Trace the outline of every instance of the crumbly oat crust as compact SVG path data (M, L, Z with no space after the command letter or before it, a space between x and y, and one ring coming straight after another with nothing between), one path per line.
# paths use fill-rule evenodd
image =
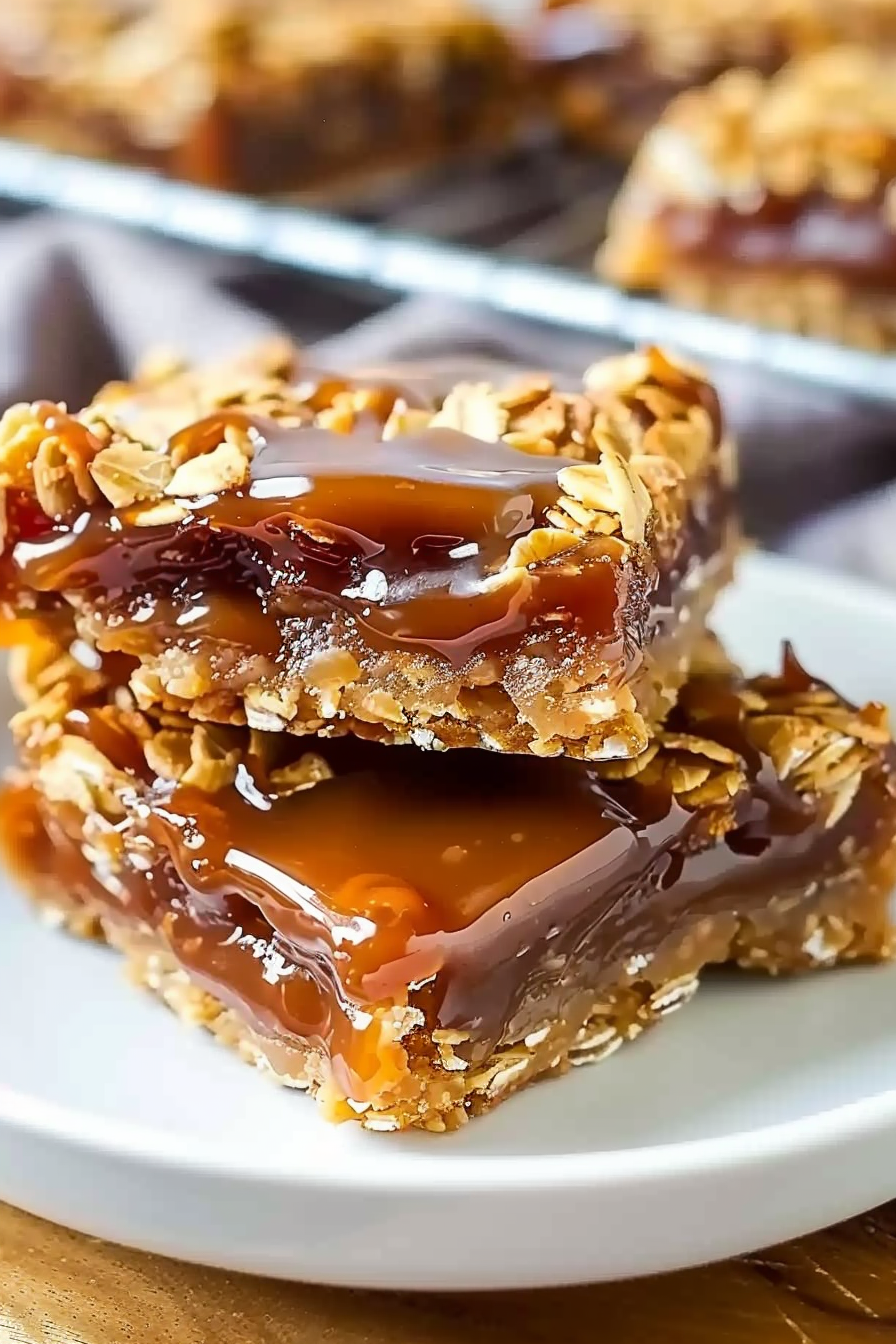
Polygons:
M684 260L668 270L661 287L671 300L686 307L714 312L742 322L835 342L876 353L887 353L896 348L896 293L858 289L841 277L815 270L797 271L784 277L779 269L752 268L743 272L724 265L693 265Z
M85 928L83 912L49 890L35 893L38 904L75 935L93 937L99 932L125 957L128 979L155 994L188 1026L201 1027L275 1083L310 1094L330 1122L352 1121L375 1133L421 1128L434 1133L454 1132L537 1079L561 1076L571 1068L601 1061L690 1002L699 988L700 975L674 972L681 959L672 951L655 959L649 975L641 971L627 985L582 1002L572 1020L550 1022L521 1040L499 1048L473 1072L465 1068L451 1033L435 1034L428 1051L414 1040L413 1071L403 1080L399 1095L359 1112L331 1091L322 1052L301 1044L288 1047L258 1034L217 998L192 983L158 937L127 928L106 917ZM705 965L735 960L740 967L776 974L886 958L893 952L889 932L881 925L870 925L863 905L838 904L838 913L824 914L771 910L757 925L745 920L736 930L707 920L689 942L687 959Z
M734 710L749 745L769 756L777 778L815 801L830 828L849 810L866 771L879 768L892 740L886 707L874 701L855 709L829 686L813 682L794 690L791 668L793 653L786 649L784 672L733 683L730 671L705 670L684 690L681 708L688 728L660 729L636 759L603 761L596 769L602 778L666 785L684 808L719 808L720 826L730 825L730 804L749 784L749 766L740 752L696 731L704 720L710 729L719 706L700 692L703 685L723 687L727 714ZM185 715L143 713L125 688L114 688L97 711L110 725L137 741L152 772L162 778L213 793L232 787L241 759L265 760L273 793L285 796L331 777L324 744L314 752L288 747L288 764L277 765L286 744L276 733L196 724ZM45 770L49 764L63 791L52 796L83 808L87 793L100 789L92 807L120 814L119 794L133 792L133 783L88 740L61 731L67 714L99 689L92 673L67 657L47 638L20 657L14 678L25 706L9 723L16 743ZM50 676L65 692L50 699L44 689Z
M858 791L864 772L877 766L891 738L886 708L875 702L856 710L828 686L817 684L794 692L785 669L784 675L755 677L738 689L739 713L749 743L770 756L777 778L792 785L799 794L812 796L824 810L826 827L832 827L847 812ZM600 770L604 777L614 779L637 778L646 783L666 783L682 804L690 808L723 807L748 785L745 762L736 751L697 733L660 730L638 759L605 763ZM699 709L688 707L686 691L685 713L695 720L692 727L699 727Z

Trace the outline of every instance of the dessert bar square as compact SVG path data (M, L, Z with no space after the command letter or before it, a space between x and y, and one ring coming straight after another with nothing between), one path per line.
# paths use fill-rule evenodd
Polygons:
M668 723L638 760L600 764L461 751L437 754L346 739L306 747L287 735L151 719L97 670L61 681L65 695L50 707L33 674L42 662L33 645L31 679L19 667L19 685L29 703L13 722L22 765L2 813L8 851L38 903L80 932L99 932L126 954L131 972L189 1022L199 1023L283 1083L312 1092L330 1120L356 1120L370 1129L454 1129L532 1080L605 1055L690 999L707 964L729 962L774 973L889 956L893 945L887 905L896 872L894 753L881 706L853 707L805 673L789 652L780 675L744 680L732 672L697 675L687 684Z
M520 80L518 64L503 29L473 4L460 0L413 0L399 5L377 0L99 0L62 4L17 0L0 14L0 129L66 151L143 164L201 184L254 192L286 192L315 186L343 176L427 163L463 149L503 142L516 120Z
M715 392L703 377L655 350L594 365L579 392L561 391L540 374L505 385L461 384L434 398L422 387L321 373L279 348L223 369L164 371L103 389L89 408L75 415L46 401L15 406L0 420L0 484L7 488L6 532L0 560L0 593L8 616L49 618L91 656L119 654L121 675L143 710L183 713L201 721L323 737L351 732L386 742L602 759L638 755L670 707L702 640L713 599L730 576L737 535L732 502L732 448L724 435Z
M607 240L598 257L598 267L609 280L627 287L655 289L684 304L716 310L732 316L876 350L891 349L896 343L896 98L896 57L856 47L841 47L794 62L768 80L748 70L731 71L706 88L679 97L645 139L611 212Z

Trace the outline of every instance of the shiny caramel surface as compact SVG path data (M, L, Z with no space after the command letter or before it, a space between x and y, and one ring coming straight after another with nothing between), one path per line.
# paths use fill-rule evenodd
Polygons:
M325 936L342 968L345 987L360 998L375 1001L440 971L445 962L440 940L470 931L499 905L505 925L538 908L552 893L541 888L539 880L566 864L578 882L604 869L609 874L631 844L621 834L637 822L615 804L592 772L571 762L514 761L507 769L503 757L487 755L483 761L464 751L442 755L349 742L339 756L346 772L285 799L269 800L242 770L235 789L209 798L194 790L177 788L168 801L156 803L150 829L174 856L180 879L201 897L241 889L288 942ZM658 823L664 823L669 807L658 799ZM619 831L617 842L598 849L611 833Z
M852 284L888 288L896 281L896 232L888 222L880 198L852 202L815 192L790 198L766 194L757 209L743 210L721 202L709 207L680 204L663 206L658 218L667 244L676 255L696 259L702 265L734 263L738 266L789 270L813 266L842 276Z
M53 596L65 592L118 602L117 618L132 622L134 652L160 639L205 634L274 655L284 639L283 622L293 618L312 622L339 615L377 648L426 649L462 666L475 651L506 647L534 630L552 638L570 631L608 642L619 638L619 610L626 600L630 576L644 588L652 578L620 563L625 551L618 539L598 537L589 542L589 564L583 568L558 557L535 575L519 573L495 580L515 541L539 525L560 494L555 475L566 459L543 462L501 443L485 443L449 429L432 429L384 443L368 426L346 436L315 428L288 429L231 411L226 421L254 434L255 450L248 487L191 500L185 518L163 526L138 526L139 508L113 510L104 503L84 509L72 521L43 520L27 500L13 516L16 540L7 569L7 589ZM225 424L217 415L192 426L189 455L220 440Z
M439 1020L454 1025L484 1018L501 998L501 1012L519 987L503 983L508 970L525 982L555 938L570 972L654 944L676 920L696 912L766 901L790 878L808 886L835 854L840 837L826 831L812 806L780 784L758 758L751 790L738 800L737 824L715 841L713 810L690 812L662 785L602 781L593 769L574 761L533 762L459 752L441 756L350 741L342 754L344 773L286 799L267 799L244 769L235 789L209 798L194 790L175 789L169 798L156 800L148 829L172 860L178 879L203 909L239 895L248 900L292 950L325 945L343 992L353 1000L370 1003L402 996L409 987L448 972L438 994Z

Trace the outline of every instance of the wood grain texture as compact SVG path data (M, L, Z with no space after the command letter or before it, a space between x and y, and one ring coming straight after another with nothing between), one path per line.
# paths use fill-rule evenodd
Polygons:
M896 1340L896 1206L892 1206L781 1248L721 1265L651 1280L571 1290L450 1297L356 1293L284 1284L196 1268L117 1248L61 1229L0 1205L0 1343L5 1344L450 1344L558 1344L727 1344L861 1344Z

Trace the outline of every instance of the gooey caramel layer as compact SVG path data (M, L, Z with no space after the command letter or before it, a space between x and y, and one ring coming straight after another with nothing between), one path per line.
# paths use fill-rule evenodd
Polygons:
M813 269L841 278L852 285L891 291L896 285L896 232L886 218L880 198L860 201L839 200L816 191L795 197L781 197L768 192L756 209L745 210L723 203L708 206L664 205L657 212L657 223L664 245L673 256L702 264L765 268L791 272L804 268Z
M345 739L326 748L333 777L278 795L270 766L251 746L242 755L234 784L212 793L151 777L135 738L93 709L70 713L63 738L87 741L132 782L113 846L94 834L81 850L83 816L57 799L39 804L57 852L70 854L67 888L109 917L155 929L193 980L236 1011L265 1039L309 1043L321 1051L343 1096L367 1105L402 1066L406 1050L448 1030L469 1063L564 1016L583 994L633 982L659 951L681 950L681 972L695 973L687 958L688 937L707 919L729 923L726 947L768 909L836 912L840 897L866 903L868 924L886 921L886 897L896 871L893 753L878 710L856 712L811 681L791 659L782 677L744 685L729 677L691 681L675 717L646 764L620 763L615 780L583 762L525 760L467 751L433 755ZM383 1026L394 1009L412 1011L409 1039Z
M247 488L192 499L174 523L141 526L139 509L86 508L68 525L30 519L31 537L17 541L11 553L12 586L39 594L75 593L88 600L121 599L124 617L137 627L136 645L176 636L204 634L264 651L281 647L283 620L327 618L339 611L376 649L430 650L461 666L477 651L502 647L534 627L573 625L591 638L616 639L620 600L624 601L625 576L618 573L624 550L614 538L599 538L584 570L556 564L532 582L522 575L505 583L490 582L507 559L514 541L529 534L560 497L556 471L572 460L556 459L547 467L500 443L486 444L446 428L384 442L360 433L343 436L315 429L286 430L239 414L237 424L254 435L256 447ZM200 443L220 442L232 415L195 427ZM173 631L156 620L159 603L172 603ZM241 609L230 613L234 595Z

